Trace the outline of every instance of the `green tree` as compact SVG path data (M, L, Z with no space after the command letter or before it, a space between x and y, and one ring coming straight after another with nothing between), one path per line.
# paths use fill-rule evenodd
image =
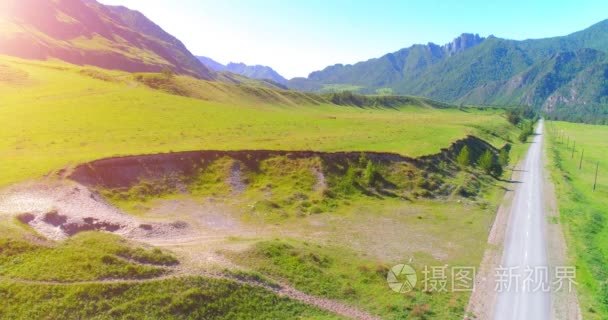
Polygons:
M376 176L376 170L375 166L370 159L369 161L368 159L365 169L363 173L363 180L366 186L370 186L374 183Z
M509 164L510 160L509 156L509 152L506 147L500 150L500 151L498 159L498 162L501 167L505 167Z
M522 142L526 142L529 136L533 134L534 133L534 129L533 124L531 121L525 121L522 125L522 131L519 136L519 140Z
M519 141L523 143L527 141L528 136L527 132L523 131L522 131L519 136L519 138L518 136Z
M494 176L498 177L502 176L503 172L503 165L502 167L499 163L495 162L492 167L492 169L491 171Z
M338 181L337 188L340 191L345 194L351 194L355 192L355 185L357 173L354 166L349 166L346 171L343 177Z
M358 164L361 168L362 167L366 166L369 160L364 152L361 152L358 159Z
M478 163L479 167L486 173L489 174L493 172L494 168L494 157L491 151L490 150L486 150L482 155L479 160Z
M470 152L468 146L464 146L460 151L460 153L458 155L456 160L459 165L464 168L465 167L470 165L471 161L470 156Z
M521 120L521 116L518 110L510 109L512 110L507 111L506 117L507 115L507 120L514 125L517 125Z

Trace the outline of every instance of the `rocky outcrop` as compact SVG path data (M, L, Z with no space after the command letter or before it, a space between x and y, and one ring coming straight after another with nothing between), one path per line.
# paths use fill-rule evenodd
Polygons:
M449 57L450 56L462 52L483 42L485 38L481 37L477 34L464 33L456 38L450 43L446 44L442 47Z

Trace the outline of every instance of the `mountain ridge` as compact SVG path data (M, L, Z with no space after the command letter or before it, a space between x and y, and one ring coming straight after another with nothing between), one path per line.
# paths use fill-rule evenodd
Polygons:
M544 77L535 77L533 82L522 82L520 78L529 77L534 69L542 69L544 64L556 63L552 59L561 53L563 58L569 55L582 58L593 53L584 49L608 53L608 19L584 29L565 36L538 39L512 40L489 36L485 38L475 34L463 34L449 43L440 46L433 43L415 45L375 58L349 65L336 64L311 73L307 78L295 78L289 81L288 87L306 91L325 91L329 88L345 88L367 94L390 94L419 95L450 103L507 105L520 104L537 107L548 113L560 114L560 118L568 118L565 114L582 112L581 105L594 106L605 105L604 109L608 110L608 105L603 93L608 82L608 75L592 71L603 67L603 55L595 55L596 59L581 59L583 65L563 64L563 70L554 70ZM585 88L581 77L594 84L593 88ZM514 91L509 88L519 82L520 86L526 87Z
M144 71L155 72L168 68L176 72L190 75L205 79L214 79L214 74L192 55L181 41L168 33L141 13L122 6L106 6L94 0L63 0L51 1L29 0L4 0L0 17L0 54L6 54L29 59L42 59L55 58L76 64L87 64L110 69L117 69L132 72L140 72Z
M231 62L226 65L224 65L206 56L196 56L202 63L210 69L217 72L229 72L255 79L264 80L270 80L279 84L284 85L289 81L272 68L268 66L260 65L249 65L242 63Z

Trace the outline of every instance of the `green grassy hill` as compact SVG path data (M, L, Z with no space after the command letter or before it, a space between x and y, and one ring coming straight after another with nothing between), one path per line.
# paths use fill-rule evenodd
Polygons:
M39 239L33 243L37 236L22 227L11 226L5 220L0 227L0 295L6 298L0 301L0 317L7 319L44 318L49 319L114 319L118 318L141 319L258 319L299 317L321 319L339 319L335 315L285 297L281 297L266 289L253 285L247 285L230 279L199 276L172 276L168 267L176 261L174 257L158 249L143 248L112 235L100 233L84 233L57 245Z
M0 160L0 185L42 175L68 165L108 156L206 149L263 149L341 151L377 151L394 152L414 157L435 153L468 134L476 134L500 146L505 142L486 132L509 132L509 125L500 110L437 108L428 100L411 98L389 108L373 104L368 106L336 105L319 96L269 88L204 81L182 76L168 77L158 74L136 74L80 67L63 63L35 62L2 56L0 65L3 71L0 77L0 149L3 155Z

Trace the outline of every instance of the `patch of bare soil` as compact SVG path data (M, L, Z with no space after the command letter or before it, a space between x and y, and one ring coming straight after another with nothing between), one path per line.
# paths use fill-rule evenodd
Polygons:
M315 168L313 171L313 175L315 176L316 180L314 187L315 192L316 191L322 191L326 189L327 189L327 185L325 176L323 172L320 168Z
M267 228L258 227L247 225L241 221L241 214L233 207L224 202L216 201L213 198L201 200L189 198L184 199L170 199L156 200L144 214L147 221L163 221L172 220L181 222L187 225L188 229L192 231L179 237L170 237L145 240L156 245L187 245L191 243L204 243L219 242L231 237L248 238L255 238L267 234Z
M304 221L299 222L301 226L290 226L291 236L295 234L299 237L328 244L338 244L347 246L355 251L360 252L383 261L401 261L412 258L412 252L424 252L430 254L433 258L441 261L449 258L450 250L450 243L445 243L442 239L438 239L432 231L428 231L427 225L409 223L405 216L417 216L419 211L415 208L405 207L403 208L392 208L386 212L372 211L375 215L364 211L356 211L354 215L349 217L324 215L314 215L309 217Z
M106 202L99 196L80 184L74 182L49 178L38 181L23 183L0 191L0 216L15 217L20 221L30 226L42 235L51 240L62 240L79 232L96 230L112 232L128 238L178 237L188 233L188 226L174 222L148 223L127 215Z
M237 195L243 193L247 187L242 176L241 163L235 160L230 169L230 173L227 182L231 189L233 194Z

